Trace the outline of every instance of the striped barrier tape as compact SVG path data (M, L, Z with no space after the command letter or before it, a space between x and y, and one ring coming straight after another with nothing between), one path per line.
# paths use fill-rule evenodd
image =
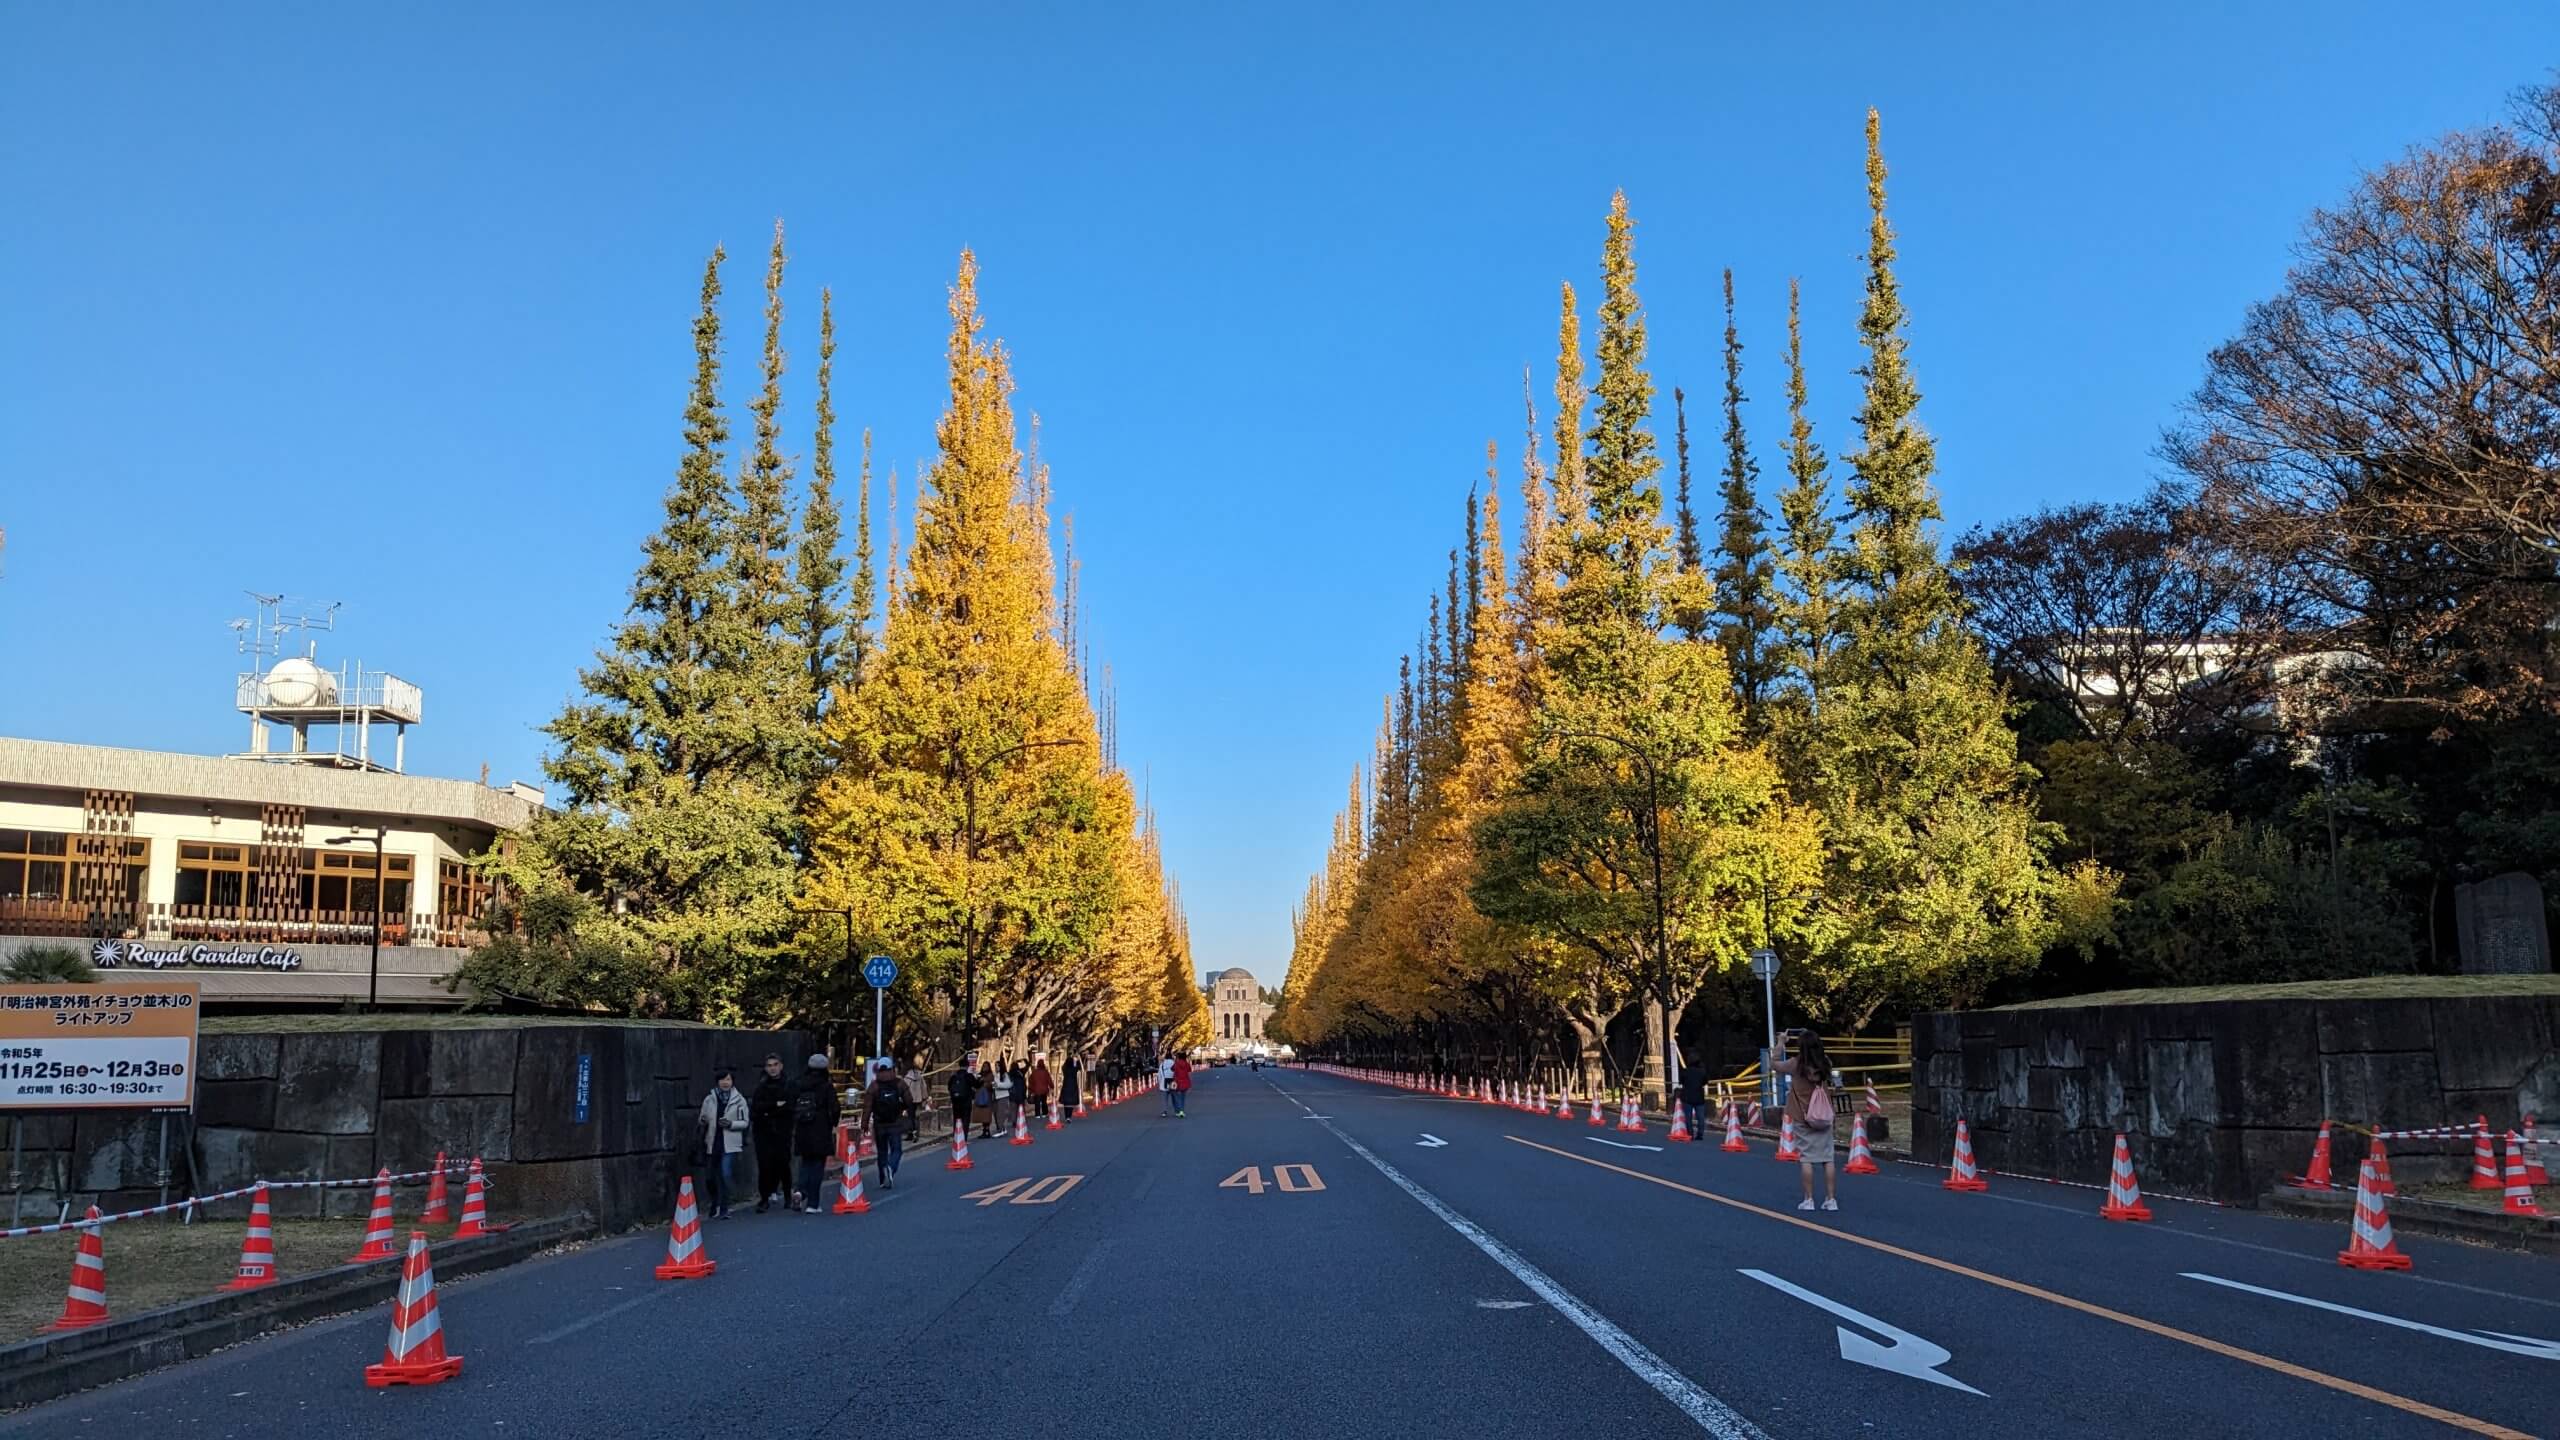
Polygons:
M182 1211L191 1212L197 1207L250 1195L262 1184L271 1191L310 1188L344 1188L375 1185L380 1175L346 1179L264 1181L229 1190L90 1219L66 1220L40 1225L0 1229L0 1240L80 1230L116 1222ZM389 1175L395 1185L423 1181L439 1172L433 1169ZM444 1174L468 1176L468 1163L443 1167ZM491 1184L484 1171L484 1191Z

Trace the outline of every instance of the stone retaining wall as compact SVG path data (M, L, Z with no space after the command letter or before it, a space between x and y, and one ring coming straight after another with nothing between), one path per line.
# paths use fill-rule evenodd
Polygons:
M734 1065L750 1087L766 1052L804 1058L813 1046L803 1033L564 1023L517 1027L254 1032L206 1035L200 1042L196 1113L171 1120L169 1160L172 1196L187 1194L187 1147L192 1145L198 1187L210 1193L254 1180L339 1178L426 1168L440 1150L459 1160L476 1154L485 1161L505 1215L549 1215L584 1209L607 1229L664 1216L695 1111L719 1064ZM159 1117L125 1111L34 1117L25 1123L20 1170L29 1212L50 1215L66 1191L76 1208L93 1202L110 1211L153 1203L159 1187ZM370 1203L369 1189L277 1191L272 1200L278 1214L362 1215ZM579 1056L589 1060L588 1114L578 1120L576 1093Z
M2252 1001L1929 1013L1914 1021L1914 1155L1942 1164L1951 1152L1955 1120L1967 1120L1979 1161L1998 1170L2103 1184L2116 1130L2124 1130L2146 1188L2252 1204L2270 1185L2305 1168L2320 1120L2416 1129L2488 1116L2493 1127L2513 1127L2526 1112L2560 1124L2560 996L2323 1001ZM2468 1144L2411 1142L2391 1148L2396 1181L2460 1175L2468 1167ZM2365 1144L2340 1134L2334 1158L2349 1184Z

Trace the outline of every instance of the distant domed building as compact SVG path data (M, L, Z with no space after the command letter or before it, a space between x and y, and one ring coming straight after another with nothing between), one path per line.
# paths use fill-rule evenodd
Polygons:
M1213 977L1208 986L1213 1034L1217 1041L1224 1043L1263 1040L1265 1026L1273 1007L1262 999L1260 988L1251 973L1241 968L1231 968Z

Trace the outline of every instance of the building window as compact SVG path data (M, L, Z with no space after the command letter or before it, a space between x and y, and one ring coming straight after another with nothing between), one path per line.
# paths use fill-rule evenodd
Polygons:
M441 858L438 863L437 916L445 921L470 921L479 919L487 896L488 883L475 868L465 862Z
M300 900L302 908L322 914L352 914L369 916L375 913L375 858L370 846L305 850ZM399 854L384 854L381 861L385 898L381 908L386 915L407 918L410 900L413 857Z
M238 907L246 903L248 875L252 867L247 846L183 841L179 847L174 901L179 906Z
M69 873L69 835L51 832L22 830L0 830L0 899L59 902L68 899Z

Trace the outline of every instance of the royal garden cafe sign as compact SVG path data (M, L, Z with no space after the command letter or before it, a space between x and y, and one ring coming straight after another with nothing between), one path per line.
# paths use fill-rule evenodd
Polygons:
M231 947L205 944L154 948L138 942L108 939L96 942L92 948L92 963L98 969L143 968L156 970L172 968L299 970L303 962L298 952L288 948L266 947Z
M0 985L0 1110L91 1108L183 1109L192 1107L200 1007L199 986L193 982L155 980L130 984Z

